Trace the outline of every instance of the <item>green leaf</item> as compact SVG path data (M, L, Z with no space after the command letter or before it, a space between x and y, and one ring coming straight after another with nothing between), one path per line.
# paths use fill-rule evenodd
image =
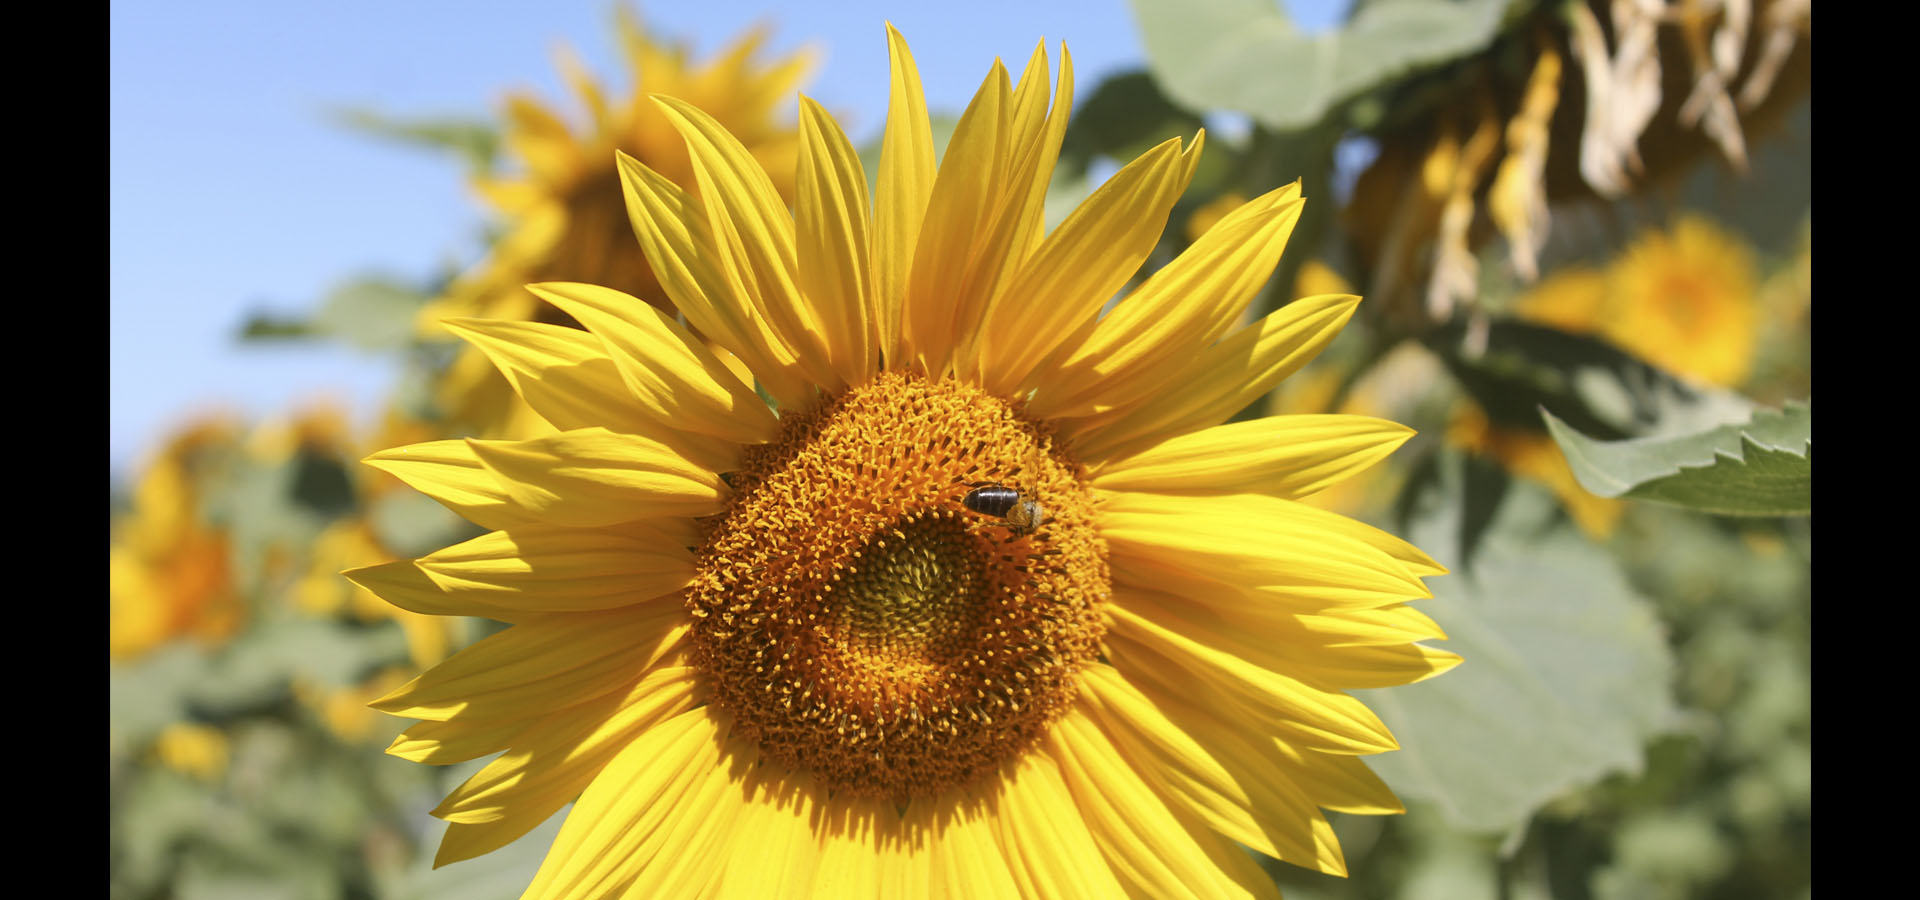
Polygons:
M475 168L483 169L491 167L500 143L498 131L491 123L459 118L397 118L369 110L349 108L335 111L332 116L335 122L345 128L387 140L455 153Z
M1415 69L1438 65L1486 47L1498 34L1511 0L1379 0L1361 6L1345 26L1323 35L1301 33L1273 0L1132 0L1151 70L1173 99L1195 110L1222 108L1245 112L1269 128L1285 131L1303 128L1321 120L1338 105Z
M408 285L384 277L363 277L349 282L335 289L322 301L321 308L310 323L313 332L343 339L363 349L381 351L402 347L412 342L417 332L416 320L419 309L432 298Z
M1497 426L1539 430L1538 410L1543 407L1580 430L1608 439L1685 432L1747 420L1753 409L1751 402L1728 391L1680 381L1597 337L1567 333L1551 327L1506 318L1475 324L1457 320L1434 331L1425 341Z
M1748 423L1726 425L1680 436L1657 436L1611 442L1591 440L1543 409L1546 427L1563 450L1579 483L1589 491L1604 497L1626 497L1724 515L1761 516L1811 515L1811 404L1788 403L1783 411L1757 410Z
M1463 458L1448 452L1440 461L1437 485L1416 500L1407 537L1453 571L1427 581L1435 598L1416 604L1446 630L1450 639L1438 645L1461 655L1465 663L1437 678L1404 687L1356 692L1390 727L1403 749L1368 760L1402 798L1432 803L1459 829L1508 833L1523 826L1535 810L1556 796L1617 771L1638 771L1648 739L1672 727L1675 718L1670 691L1672 662L1663 630L1651 606L1636 594L1612 558L1569 526L1549 493L1529 482L1513 481L1504 491L1470 566L1463 564L1459 541L1464 493Z
M300 340L316 337L311 322L307 319L282 315L270 312L255 312L249 316L241 326L239 339L245 341Z
M1083 173L1094 158L1107 157L1125 164L1170 137L1190 138L1203 125L1201 117L1172 103L1145 71L1120 72L1101 81L1073 112L1062 141L1055 178ZM1218 135L1210 135L1209 150L1216 146ZM1203 155L1202 164L1216 154Z

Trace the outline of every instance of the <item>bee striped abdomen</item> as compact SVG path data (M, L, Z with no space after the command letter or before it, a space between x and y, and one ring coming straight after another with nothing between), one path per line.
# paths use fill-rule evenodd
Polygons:
M962 502L969 510L996 517L1004 517L1020 500L1019 491L996 483L976 487L965 495Z

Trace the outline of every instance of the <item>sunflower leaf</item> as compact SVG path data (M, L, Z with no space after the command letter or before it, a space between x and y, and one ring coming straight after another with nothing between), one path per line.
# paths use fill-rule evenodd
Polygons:
M488 123L454 118L399 118L364 109L348 108L334 111L331 118L342 127L378 138L454 153L476 169L485 169L491 166L497 154L499 143L498 129Z
M1496 426L1539 430L1538 410L1544 408L1580 431L1607 439L1681 433L1748 420L1753 404L1730 392L1680 380L1598 338L1511 319L1495 319L1478 325L1457 320L1435 331L1425 341Z
M315 333L344 340L362 349L376 351L388 350L408 345L417 333L416 322L418 311L430 298L427 294L394 279L372 276L354 279L334 289L323 300L320 309L309 324Z
M1578 481L1590 492L1606 497L1626 497L1724 515L1763 516L1811 515L1811 409L1810 404L1790 403L1781 411L1758 410L1747 424L1731 424L1679 436L1659 436L1609 442L1589 438L1542 409L1547 428L1565 454Z
M1285 131L1302 128L1322 120L1336 107L1411 70L1439 65L1487 46L1499 32L1511 0L1379 0L1360 6L1344 26L1324 34L1303 33L1272 0L1132 0L1152 73L1174 100L1194 110L1222 108L1245 112L1269 128Z
M1448 632L1443 646L1465 658L1463 665L1439 678L1389 690L1357 692L1386 722L1404 749L1369 760L1401 797L1432 803L1457 827L1476 832L1512 832L1552 798L1618 771L1639 772L1648 740L1676 725L1670 684L1672 661L1663 630L1652 606L1636 594L1612 557L1570 527L1547 491L1522 480L1509 483L1481 536L1470 568L1463 565L1460 551L1466 458L1449 453L1442 457L1434 487L1417 500L1408 538L1454 571L1428 581L1435 598L1417 604Z

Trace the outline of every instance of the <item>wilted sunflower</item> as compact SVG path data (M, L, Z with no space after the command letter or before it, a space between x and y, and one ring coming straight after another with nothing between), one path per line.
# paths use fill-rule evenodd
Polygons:
M1049 235L1040 210L1073 93L1068 59L1051 102L1044 44L1015 86L998 62L966 111L937 169L918 75L903 40L890 30L893 90L874 202L851 143L819 105L803 99L796 213L788 214L761 165L714 119L682 100L660 99L695 159L695 192L624 156L623 185L642 246L690 326L741 358L782 411L777 415L676 320L619 291L571 283L533 287L588 330L524 322L455 322L560 434L526 441L440 441L381 452L369 460L496 532L434 554L349 573L385 598L420 612L482 615L513 623L373 705L420 720L389 751L416 761L448 764L506 750L434 811L451 822L437 864L499 848L578 797L528 896L1275 896L1270 879L1240 845L1322 872L1345 871L1323 810L1398 813L1393 795L1356 757L1397 746L1380 720L1344 690L1417 682L1459 662L1416 642L1443 634L1406 604L1441 567L1398 538L1295 501L1380 458L1408 429L1360 416L1282 416L1221 425L1317 352L1353 312L1355 296L1303 298L1244 328L1236 319L1272 270L1301 209L1297 185L1275 190L1234 211L1102 317L1100 310L1149 254L1200 150L1169 139L1117 173ZM1035 507L979 503L999 485Z
M805 53L761 63L755 59L767 35L756 29L704 64L695 65L684 46L664 44L646 33L630 9L619 7L616 26L636 90L626 100L611 100L570 54L561 54L560 67L588 115L584 128L576 133L561 114L522 94L509 97L502 144L512 165L475 178L474 189L503 216L504 231L484 261L449 287L447 295L423 309L420 325L432 336L445 336L439 321L449 316L566 321L555 309L526 293L526 283L559 280L586 282L613 288L671 310L671 303L643 256L634 252L613 159L616 150L634 156L678 185L693 184L692 163L681 139L647 94L671 95L698 106L723 123L774 176L779 195L790 200L798 140L794 125L776 116L812 63ZM528 414L481 354L469 350L457 359L438 389L446 417L487 437L525 437L548 429Z

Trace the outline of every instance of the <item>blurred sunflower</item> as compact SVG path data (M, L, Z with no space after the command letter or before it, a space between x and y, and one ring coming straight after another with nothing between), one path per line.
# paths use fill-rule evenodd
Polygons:
M214 781L226 772L231 752L231 742L224 732L217 728L197 723L177 722L168 725L155 737L152 749L155 759L164 767L204 781Z
M1070 59L1054 92L1043 44L1016 85L996 62L937 166L917 72L903 39L889 28L893 86L874 203L851 143L821 107L803 97L796 211L789 215L761 164L715 119L680 99L658 100L699 164L691 191L628 156L619 160L633 225L668 294L693 327L742 360L783 411L777 416L684 326L633 296L581 283L532 287L587 328L466 319L449 324L489 355L558 434L524 441L442 441L392 449L369 460L495 532L426 557L348 573L387 600L422 613L484 615L514 623L373 704L418 720L389 751L417 762L452 763L506 750L434 811L451 822L437 864L497 849L578 798L527 896L1278 896L1245 847L1323 872L1345 873L1340 849L1321 809L1392 814L1402 807L1357 757L1397 746L1379 719L1344 690L1417 682L1460 661L1416 642L1444 635L1407 605L1442 568L1399 538L1298 502L1407 438L1405 427L1355 416L1280 416L1221 425L1314 355L1352 315L1356 296L1306 297L1244 328L1236 320L1274 267L1302 205L1296 184L1249 201L1100 317L1153 247L1199 156L1170 139L1119 171L1049 235L1040 209L1073 96Z
M484 261L449 287L445 296L424 308L419 322L429 336L445 336L438 323L449 315L569 323L565 315L527 293L523 284L555 280L583 281L614 288L671 311L671 302L643 255L634 250L613 158L616 149L635 157L678 184L692 184L693 165L680 139L646 93L677 97L705 109L726 125L769 171L781 173L775 186L782 199L792 198L791 174L798 151L796 128L775 116L812 64L808 54L795 54L763 64L754 61L766 34L755 29L705 65L694 65L685 47L664 45L645 32L630 8L617 9L617 31L636 87L629 99L612 102L569 52L561 52L560 67L588 114L585 130L576 133L559 114L526 95L509 98L502 145L516 165L475 178L474 188L504 219L504 231ZM550 431L518 401L482 355L469 348L457 359L439 386L439 400L446 417L486 437L523 437Z
M1636 240L1603 271L1578 266L1556 273L1516 301L1515 312L1519 317L1574 333L1596 334L1666 371L1722 386L1739 385L1750 371L1762 322L1754 252L1744 241L1697 216L1687 215L1668 230L1649 231Z
M133 659L172 639L189 636L211 642L223 641L237 630L245 612L233 585L226 531L205 519L202 509L210 473L220 466L238 441L238 429L223 417L194 423L170 440L139 481L132 496L132 510L113 524L110 548L110 658L119 661Z

